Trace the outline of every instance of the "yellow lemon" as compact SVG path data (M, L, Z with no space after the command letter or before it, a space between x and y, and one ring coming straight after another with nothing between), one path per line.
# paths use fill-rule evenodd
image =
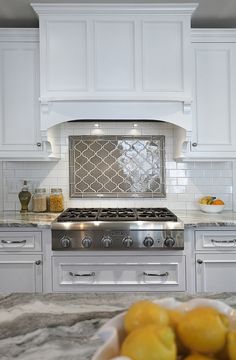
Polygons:
M129 357L133 360L176 360L176 353L175 336L173 331L169 326L160 327L154 324L150 324L136 329L131 332L125 339L121 347L121 355Z
M226 340L226 336L228 327L226 317L221 315L218 311L212 308L204 307L198 308L188 311L182 321L178 323L177 328L178 335L181 341L185 346L191 350L205 354L217 353L222 350L225 344Z
M169 321L169 317L167 311L163 308L156 304L150 301L144 300L135 303L130 307L125 316L124 325L126 332L130 332L139 327L149 324L153 324L153 323L157 325L162 326L168 325Z
M197 354L192 354L184 358L184 360L214 360L214 358L206 356L207 355Z
M236 331L229 331L228 335L227 336L227 350L229 357L230 360L236 360Z
M178 323L182 321L185 315L185 313L179 311L174 309L169 309L167 310L169 317L170 321L170 325L173 329L176 332L176 330ZM180 355L187 355L189 351L188 350L182 343L179 338L178 334L176 333L175 332L176 337L177 353Z

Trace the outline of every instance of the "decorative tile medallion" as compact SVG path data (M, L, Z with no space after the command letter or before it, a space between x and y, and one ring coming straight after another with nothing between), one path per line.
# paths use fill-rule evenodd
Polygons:
M74 198L80 197L165 197L165 169L164 156L165 136L160 136L69 136L69 156L70 178L70 197Z

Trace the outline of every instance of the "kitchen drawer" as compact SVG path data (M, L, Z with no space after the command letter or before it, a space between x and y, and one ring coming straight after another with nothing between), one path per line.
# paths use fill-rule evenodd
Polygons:
M195 246L196 250L205 250L218 251L223 249L225 251L230 251L235 250L236 252L236 231L225 231L218 230L220 231L195 231Z
M57 292L70 291L107 291L105 290L120 291L146 290L155 291L185 291L185 256L134 256L134 260L131 256L125 256L121 257L115 256L100 257L76 256L53 256L53 290Z
M0 252L32 252L40 251L42 250L41 237L41 232L28 232L14 231L11 231L7 232L0 232Z

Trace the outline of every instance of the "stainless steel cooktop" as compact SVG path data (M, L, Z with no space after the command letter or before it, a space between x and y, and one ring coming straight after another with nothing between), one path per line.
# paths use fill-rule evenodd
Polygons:
M83 209L77 208L69 208L57 217L52 226L52 250L65 250L69 251L82 250L137 250L141 249L145 250L158 249L184 249L184 227L182 222L178 219L176 215L166 208L87 208Z

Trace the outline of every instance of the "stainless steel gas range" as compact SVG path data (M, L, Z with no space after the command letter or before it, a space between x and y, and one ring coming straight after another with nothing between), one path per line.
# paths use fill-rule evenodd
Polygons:
M182 222L178 219L176 215L166 208L101 208L89 208L85 209L75 208L69 208L58 216L52 225L52 250L74 251L121 250L125 251L136 250L143 250L147 251L154 250L180 250L184 249L184 227Z

